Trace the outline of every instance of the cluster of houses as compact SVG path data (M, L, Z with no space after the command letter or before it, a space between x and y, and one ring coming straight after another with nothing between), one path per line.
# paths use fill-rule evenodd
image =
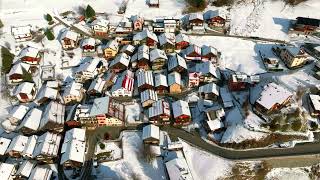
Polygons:
M164 165L170 179L178 179L193 180L192 174L184 156L183 144L179 141L166 143L163 137L168 136L162 132L156 125L151 124L143 127L142 138L144 145L143 149L149 149L150 154L156 158L160 158L164 161Z
M35 179L33 177L38 177L36 179L40 179L47 180L51 179L52 174L52 170L47 167L37 166L37 164L49 164L60 163L61 166L66 167L77 167L82 166L84 161L85 145L85 130L83 129L75 128L67 131L63 139L62 135L54 132L47 131L41 135L37 135L23 134L15 136L12 140L2 137L0 139L0 150L1 148L0 156L1 158L8 157L20 159L23 162L19 164L11 164L12 170L8 176L12 179ZM0 172L2 166L3 162L0 166ZM60 162L56 162L60 159Z
M180 32L182 28L194 31L208 31L225 33L228 21L225 12L209 10L203 14L196 13L185 16L182 20L173 18L158 18L150 21L138 16L123 19L119 24L113 25L107 19L97 18L88 24L93 36L86 36L68 28L61 30L58 39L63 50L63 57L58 57L62 62L62 67L72 69L68 79L64 81L57 80L55 72L55 65L40 65L41 61L49 57L43 49L30 45L23 47L15 58L10 71L6 76L7 82L14 86L11 94L19 103L12 108L6 120L1 123L2 127L21 133L12 139L1 138L0 149L0 156L5 156L24 159L24 163L18 166L14 166L8 176L29 178L35 176L39 176L43 179L50 179L52 171L37 165L36 162L48 164L57 163L66 168L73 167L79 168L83 165L86 146L86 129L93 129L106 126L126 126L126 106L124 102L136 100L141 106L145 115L151 124L143 128L143 143L159 145L159 139L160 130L156 125L173 125L178 126L190 124L192 120L191 103L183 99L188 92L194 91L203 102L209 104L216 103L218 106L211 106L203 111L206 115L204 126L208 132L216 132L224 129L225 110L234 107L233 98L230 92L246 90L260 82L260 77L256 75L249 76L243 73L237 72L225 75L219 67L220 52L212 46L200 46L191 43L188 36ZM290 104L294 94L273 82L265 86L259 98L254 105L256 111L266 116ZM304 49L295 47L278 47L274 51L285 64L290 68L300 67L307 63L308 57ZM100 161L114 160L122 157L121 152L116 145L100 142L95 153ZM184 176L189 176L185 161L182 157L167 161L166 165L170 178L173 173L180 173ZM320 23L316 20L305 18L298 18L293 30L307 33L317 31ZM31 40L33 36L31 26L20 26L11 28L13 37L19 42ZM310 94L312 116L319 117L319 95ZM40 84L26 79L28 75L35 73L40 68ZM72 57L75 49L81 49L81 55L79 63L74 63ZM273 67L280 63L276 60L266 59L266 63ZM153 7L159 7L159 0L150 0L149 5ZM318 62L315 67L316 74L320 73L320 66ZM5 166L12 166L5 163L0 163L0 170ZM27 173L23 170L24 166L31 168ZM62 135L66 127L70 129ZM222 82L227 82L225 87Z

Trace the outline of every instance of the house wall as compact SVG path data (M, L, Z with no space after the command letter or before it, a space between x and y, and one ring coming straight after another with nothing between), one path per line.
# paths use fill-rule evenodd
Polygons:
M63 97L65 105L66 104L67 104L71 102L81 102L81 101L83 97L83 96L82 92L80 96L77 96L71 95L65 96Z
M169 89L170 93L181 93L182 92L181 85L178 84L174 84L170 86Z
M287 50L282 50L280 54L281 59L288 65L286 66L292 67L296 67L302 65L306 62L307 58L308 57L299 55L295 57L290 54Z
M115 91L114 91L111 93L113 97L132 97L132 91L129 91L123 88L119 89Z
M118 52L119 51L114 50L110 48L106 48L105 50L104 48L104 55L106 59L111 59L111 58L115 57Z
M76 48L77 42L70 39L68 39L66 38L62 40L62 47L63 49L68 50Z
M33 95L31 94L19 93L17 96L18 100L21 102L28 102L32 100L33 99Z
M30 57L26 56L22 58L21 58L23 62L27 63L28 64L34 65L39 64L39 62L41 58L40 58L38 54L37 57Z

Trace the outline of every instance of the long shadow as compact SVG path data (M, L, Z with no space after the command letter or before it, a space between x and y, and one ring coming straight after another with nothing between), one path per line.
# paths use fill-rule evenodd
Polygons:
M285 33L289 33L288 32L290 25L290 21L292 20L288 19L281 18L275 17L273 17L274 24L277 24L281 26L281 31Z

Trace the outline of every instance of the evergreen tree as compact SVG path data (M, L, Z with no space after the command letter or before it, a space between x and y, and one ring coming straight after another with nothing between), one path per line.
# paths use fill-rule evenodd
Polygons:
M23 70L23 80L27 82L33 82L33 79L31 73L27 72L24 68Z
M46 14L45 19L49 22L51 22L53 19L51 15L50 14Z
M85 11L85 17L87 18L91 18L95 16L96 14L95 15L95 10L89 5L88 5Z
M12 65L14 57L15 56L11 53L10 52L7 48L3 47L1 47L2 64L1 69L2 73L6 74L10 72Z
M55 37L51 30L47 29L45 32L45 34L48 40L54 40L55 38Z

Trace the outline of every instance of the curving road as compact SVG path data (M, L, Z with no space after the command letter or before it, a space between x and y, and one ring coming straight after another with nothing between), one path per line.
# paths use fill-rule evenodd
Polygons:
M287 157L291 157L305 155L320 155L320 142L316 142L299 144L292 148L263 148L244 150L238 150L227 148L212 144L210 144L205 141L200 137L187 132L181 129L167 126L162 128L162 130L166 131L171 137L176 138L180 138L208 152L228 159L235 160L246 160L263 159L268 158Z

